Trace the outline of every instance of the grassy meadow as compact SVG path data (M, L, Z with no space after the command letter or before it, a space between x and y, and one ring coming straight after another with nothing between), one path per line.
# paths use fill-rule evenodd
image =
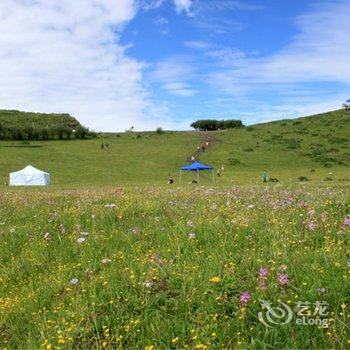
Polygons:
M0 230L1 253L0 288L0 348L23 348L64 349L77 348L174 349L271 348L343 349L350 346L349 278L350 274L350 212L349 189L267 189L239 188L228 190L201 189L187 190L142 189L89 191L23 192L1 193ZM316 302L327 303L327 327L295 324L295 318L287 324L273 324L270 329L259 321L258 315L262 310L260 299L276 304L283 302L296 312L300 302L310 303L306 310L306 320L314 315Z
M69 349L73 348L122 349L280 349L341 349L350 348L350 139L350 112L334 111L320 116L273 122L239 129L211 132L156 132L105 134L93 139L40 141L0 141L0 349ZM51 173L52 185L48 188L20 188L4 187L9 172L18 170L29 164ZM224 169L212 184L211 173L202 173L199 185L190 183L195 174L184 174L183 187L179 185L178 170L209 136L211 140L209 147L199 154L199 161ZM279 182L263 184L260 175L264 169ZM169 174L175 177L175 185L166 185Z
M270 177L277 178L282 185L291 185L299 182L299 177L304 177L315 185L336 183L342 185L350 184L350 139L350 113L341 110L311 117L266 123L245 128L212 132L167 132L160 134L153 132L113 134L103 135L95 139L82 140L24 141L0 141L0 184L8 181L8 172L17 171L29 164L51 173L53 188L60 189L91 188L111 186L153 186L166 185L168 176L172 175L178 185L179 181L178 169L187 162L189 157L196 154L197 149L209 136L212 140L209 149L199 155L199 160L217 168L225 166L221 177L216 179L216 185L222 187L233 185L256 185L261 183L260 173L265 169ZM201 172L201 185L212 185L212 175L207 172ZM193 174L184 174L184 184L188 184L194 178ZM108 149L101 149L101 143L108 144Z
M169 175L177 176L179 166L186 164L187 158L196 144L200 142L200 136L193 133L181 133L176 132L160 135L155 133L125 134L121 136L108 136L85 140L39 141L26 144L16 141L4 141L0 142L1 179L3 183L8 180L8 173L14 169L18 170L29 164L51 173L52 187L60 189L65 188L71 189L78 188L92 188L110 186L143 186L166 183ZM108 144L108 148L101 149L101 143Z

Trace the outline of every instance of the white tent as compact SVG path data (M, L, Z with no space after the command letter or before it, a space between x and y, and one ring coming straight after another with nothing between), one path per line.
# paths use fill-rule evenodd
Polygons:
M12 186L48 186L50 183L50 174L42 171L30 165L21 170L16 172L10 173L10 178L9 185Z

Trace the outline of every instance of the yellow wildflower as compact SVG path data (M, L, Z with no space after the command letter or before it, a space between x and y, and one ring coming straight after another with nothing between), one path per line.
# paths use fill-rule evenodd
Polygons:
M172 344L176 344L179 340L179 337L176 337L171 340Z
M218 283L222 280L221 279L219 276L215 276L213 277L209 280L213 283Z

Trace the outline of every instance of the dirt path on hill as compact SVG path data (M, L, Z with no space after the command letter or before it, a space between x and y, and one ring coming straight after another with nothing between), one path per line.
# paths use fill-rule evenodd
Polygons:
M203 136L201 141L196 147L193 153L186 158L186 161L189 162L199 161L200 156L204 153L208 151L216 142L217 141L216 136L209 132L205 132Z

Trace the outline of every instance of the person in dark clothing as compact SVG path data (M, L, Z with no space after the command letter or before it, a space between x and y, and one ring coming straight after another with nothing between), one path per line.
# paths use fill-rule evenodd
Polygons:
M174 184L174 180L172 176L169 176L168 180L168 184Z
M101 149L104 149L104 143L101 144Z

